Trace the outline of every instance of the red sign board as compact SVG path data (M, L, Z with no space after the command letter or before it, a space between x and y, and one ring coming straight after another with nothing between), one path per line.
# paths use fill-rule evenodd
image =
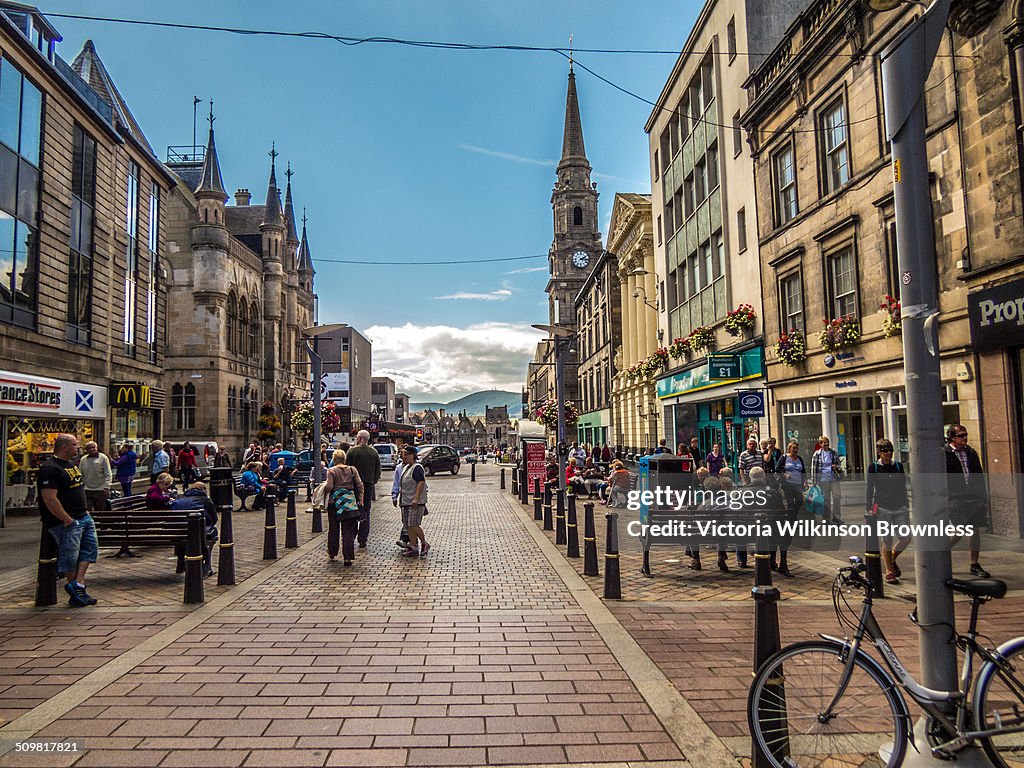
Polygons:
M529 491L532 492L534 488L534 478L539 479L542 487L546 479L546 446L543 442L537 441L529 441L524 444L527 470L527 486Z

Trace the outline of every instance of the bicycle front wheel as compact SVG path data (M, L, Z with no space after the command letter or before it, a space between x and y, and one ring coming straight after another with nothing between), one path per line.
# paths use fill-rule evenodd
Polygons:
M798 768L840 766L847 768L895 768L902 763L908 740L908 719L906 706L888 675L871 657L860 653L855 660L851 678L839 701L830 711L826 709L838 690L845 665L842 644L826 641L810 641L789 646L767 660L755 676L748 699L748 717L754 742L774 768Z
M999 653L1005 660L1000 664L985 663L979 672L974 701L975 719L979 730L1003 728L1009 731L981 740L982 746L994 765L1000 768L1024 768L1024 732L1017 729L1024 727L1024 653L1024 638L1018 638L999 648Z

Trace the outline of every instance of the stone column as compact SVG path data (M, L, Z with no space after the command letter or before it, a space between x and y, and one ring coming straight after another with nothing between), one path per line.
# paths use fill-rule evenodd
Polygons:
M834 445L837 441L837 423L834 405L834 397L822 396L818 398L821 406L822 415L821 419L822 423L822 430L821 435L828 436Z
M896 440L894 434L894 420L891 402L891 392L887 390L877 390L876 393L880 401L883 420L883 432L885 436L895 444Z

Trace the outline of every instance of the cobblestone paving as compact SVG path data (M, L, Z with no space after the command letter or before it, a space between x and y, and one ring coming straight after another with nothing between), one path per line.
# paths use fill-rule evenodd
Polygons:
M1 756L0 765L149 766L296 766L533 765L659 762L666 767L680 765L683 755L526 530L497 492L497 475L483 470L476 486L465 477L431 479L431 512L424 525L434 549L426 560L403 560L394 545L398 519L387 498L375 506L373 539L350 569L327 560L322 538L257 587L219 609L152 655L141 656L118 677L36 732L35 738L78 739L86 750L75 755ZM49 639L28 649L58 652L61 639L105 636L104 653L114 654L187 614L180 601L180 583L145 587L164 603L154 612L116 606L118 585L97 575L89 587L109 596L107 609L72 612L63 610L0 612L0 618L20 631L6 651L17 660L34 632ZM22 692L0 687L0 707L18 700ZM55 671L49 663L31 684L49 685Z

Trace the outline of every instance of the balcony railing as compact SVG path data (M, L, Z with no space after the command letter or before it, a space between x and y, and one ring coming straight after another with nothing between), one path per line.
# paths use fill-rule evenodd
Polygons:
M206 148L203 146L180 145L178 146L168 146L167 151L167 163L172 164L191 164L200 165L204 162Z

